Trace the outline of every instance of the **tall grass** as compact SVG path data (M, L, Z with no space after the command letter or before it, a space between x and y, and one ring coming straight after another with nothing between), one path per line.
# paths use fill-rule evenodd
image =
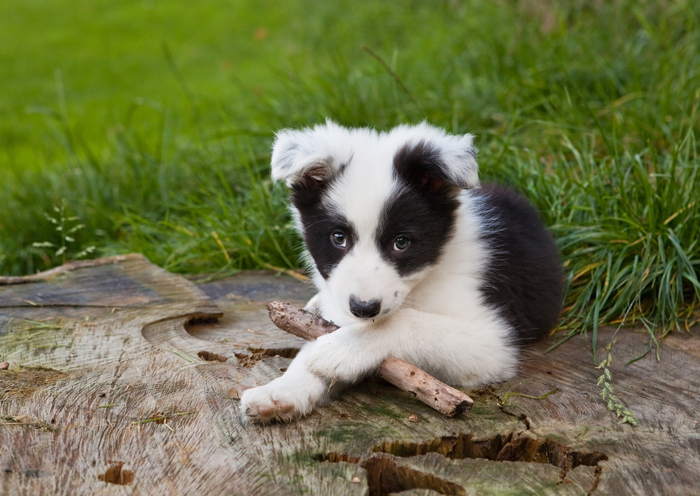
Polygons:
M569 329L568 337L582 331L591 331L594 351L599 325L643 323L651 332L650 348L657 338L674 329L686 329L700 321L700 283L698 279L700 260L698 229L700 225L700 206L698 202L700 183L697 147L692 129L668 152L660 153L648 147L635 152L623 152L618 156L597 157L594 150L576 147L569 141L565 149L547 165L534 155L514 165L507 175L514 184L519 184L548 216L551 228L559 242L568 274L568 293L561 328Z
M700 318L698 167L698 95L700 80L700 4L690 1L637 2L625 0L607 2L485 1L422 3L405 0L396 2L300 4L310 17L293 21L290 40L298 48L281 62L265 60L280 67L276 80L241 85L242 101L231 104L202 95L183 73L191 115L142 105L129 110L107 149L96 151L72 137L77 134L60 106L48 119L65 151L65 161L7 171L0 187L0 202L6 209L0 221L0 273L19 274L47 268L59 261L53 252L32 247L32 242L59 242L44 214L62 199L87 227L79 232L75 247L97 245L101 254L138 250L167 269L183 273L228 273L239 269L268 267L297 268L299 241L291 231L283 187L268 180L269 149L275 129L313 125L329 116L344 125L386 128L405 122L429 121L454 133L474 132L479 136L482 177L514 185L536 204L559 241L567 270L569 288L562 327L574 333L590 331L595 351L599 325L641 322L649 327L651 342L670 330L687 328ZM137 124L142 111L157 116L158 125L145 130Z

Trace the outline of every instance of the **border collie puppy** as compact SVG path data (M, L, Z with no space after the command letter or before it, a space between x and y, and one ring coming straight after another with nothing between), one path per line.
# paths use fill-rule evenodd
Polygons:
M305 345L284 374L267 385L247 390L241 398L242 413L256 422L288 421L308 414L316 405L326 400L332 385L354 383L376 370L385 357L394 356L406 360L451 385L474 386L509 379L516 373L519 344L535 339L555 326L563 299L563 272L556 245L533 207L514 191L498 186L479 187L478 169L472 135L454 136L426 123L413 126L401 125L388 132L345 128L330 122L302 130L280 130L272 152L272 178L285 181L291 190L291 207L298 229L303 236L318 293L306 306L342 328Z

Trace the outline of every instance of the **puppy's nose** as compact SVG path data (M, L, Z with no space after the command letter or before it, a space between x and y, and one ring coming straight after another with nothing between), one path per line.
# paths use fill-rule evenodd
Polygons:
M362 301L354 295L351 295L349 303L351 313L358 318L371 318L379 314L381 307L381 300L373 299L366 301Z

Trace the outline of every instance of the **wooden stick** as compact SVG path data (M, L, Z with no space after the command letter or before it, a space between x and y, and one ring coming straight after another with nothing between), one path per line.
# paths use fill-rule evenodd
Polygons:
M470 410L474 401L466 394L441 382L417 367L403 360L394 357L390 357L383 361L377 372L378 376L397 387L412 394L425 404L449 417L457 415ZM270 318L275 325L285 331L307 340L312 341L323 335L337 330L338 326L314 314L279 301L272 301L267 306Z

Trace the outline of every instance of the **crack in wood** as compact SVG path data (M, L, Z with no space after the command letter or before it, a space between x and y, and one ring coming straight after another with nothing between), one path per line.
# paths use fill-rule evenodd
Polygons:
M431 489L442 494L459 496L466 495L464 488L459 485L443 479L432 474L428 474L412 468L398 465L392 458L384 456L373 456L363 461L359 457L355 457L345 453L335 453L331 453L315 455L314 460L321 462L338 463L342 462L358 464L367 471L367 477L370 496L383 496L413 489Z
M250 354L242 353L233 353L238 360L238 366L245 368L250 368L254 367L257 363L265 358L265 355L262 353L254 353Z
M197 356L206 361L211 362L227 362L228 358L218 354L204 350L197 353Z
M248 348L249 353L234 353L239 362L239 366L246 368L252 368L260 361L266 358L273 357L277 357L293 359L300 350L297 348L253 348Z
M328 453L316 455L313 459L320 462L358 464L367 470L370 495L383 495L413 489L431 489L445 495L461 495L467 493L463 487L430 474L426 474L414 469L398 465L394 458L409 458L434 453L449 459L484 459L496 462L523 462L549 464L560 469L561 483L566 482L566 477L569 472L579 466L595 467L594 480L589 495L599 485L601 471L600 462L609 459L605 453L594 451L588 452L576 450L550 437L538 438L525 431L496 434L492 438L477 439L471 434L440 437L421 443L399 441L386 441L376 446L371 450L374 454L364 459L344 453Z
M124 462L116 461L110 461L111 465L104 474L98 474L98 480L108 483L119 485L129 485L133 483L135 478L135 473L132 471L123 469Z
M575 450L550 437L538 438L517 432L511 432L504 434L498 434L492 438L476 439L470 434L463 434L456 436L441 437L422 443L415 443L400 441L388 441L375 446L372 451L376 453L385 453L400 457L411 457L434 452L451 459L482 458L494 461L505 461L547 463L567 472L581 465L590 466L598 466L598 462L609 459L606 454L597 451L587 452Z
M386 496L413 489L430 489L444 495L457 496L466 496L467 492L462 486L431 474L427 473L405 466L400 466L393 460L387 457L372 457L360 464L368 473L369 496Z
M506 415L517 419L523 422L527 431L531 430L531 423L528 417L525 413L517 414L505 408L506 405L503 404L500 397L497 395L493 389L493 386L488 385L482 388L474 393L472 394L477 394L491 397L491 398L495 399L496 404L500 411Z
M188 319L185 323L185 330L189 326L201 325L205 324L209 324L218 322L223 314L221 316L206 314L201 314L199 315L195 315Z
M594 477L594 482L592 486L588 492L587 495L588 496L592 495L598 487L600 483L601 479L602 471L602 467L598 466L597 465L595 470Z
M300 350L299 348L248 348L253 353L259 353L269 357L279 357L291 359L295 358Z

